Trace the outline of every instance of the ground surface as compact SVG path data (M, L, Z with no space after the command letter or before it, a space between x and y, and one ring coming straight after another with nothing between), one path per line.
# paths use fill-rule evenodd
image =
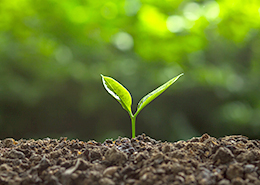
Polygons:
M66 138L54 139L46 138L42 140L22 140L16 141L10 138L0 140L0 185L10 184L14 185L18 184L25 185L61 185L83 185L87 184L100 185L134 185L185 184L203 184L208 185L212 184L225 185L232 184L236 185L251 184L260 184L260 142L257 140L248 140L248 138L243 136L228 136L217 139L206 134L200 137L193 138L187 141L179 141L174 143L157 141L143 134L133 139L119 137L117 140L108 139L103 143L92 141L85 142L77 140L67 140Z

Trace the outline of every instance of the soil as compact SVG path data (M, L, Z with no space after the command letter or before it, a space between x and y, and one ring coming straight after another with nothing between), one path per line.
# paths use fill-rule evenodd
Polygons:
M187 141L167 142L158 141L143 134L133 139L119 137L117 140L108 139L101 143L94 141L85 142L77 140L68 140L67 138L53 139L47 138L40 140L29 140L21 139L16 141L10 137L0 141L0 185L83 185L87 184L96 185L153 185L170 184L175 185L179 184L226 185L231 184L235 185L254 184L260 184L260 142L257 140L248 140L247 137L239 135L228 136L217 139L206 134L199 137L194 137Z

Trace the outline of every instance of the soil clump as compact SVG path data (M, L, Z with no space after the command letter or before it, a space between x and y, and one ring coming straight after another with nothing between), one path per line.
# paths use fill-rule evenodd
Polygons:
M227 185L231 184L236 185L260 185L260 142L257 140L249 140L247 137L239 135L228 136L217 139L206 134L199 137L195 137L186 141L170 142L166 142L158 141L143 134L133 139L119 137L117 140L108 139L101 143L92 140L87 142L77 140L68 140L67 138L53 139L48 138L36 140L31 139L29 140L21 139L16 141L10 137L0 141L0 185L110 185L160 185L167 184L176 185L180 184L207 185Z

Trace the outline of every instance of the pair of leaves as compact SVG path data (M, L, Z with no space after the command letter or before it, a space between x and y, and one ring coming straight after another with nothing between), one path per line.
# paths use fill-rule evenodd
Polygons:
M171 79L156 89L145 96L140 100L138 104L136 113L133 116L131 107L132 105L132 99L131 95L127 89L117 81L110 77L101 75L103 84L105 88L108 92L110 94L116 99L129 114L132 117L136 117L143 108L156 98L161 94L176 81L183 75L183 73Z

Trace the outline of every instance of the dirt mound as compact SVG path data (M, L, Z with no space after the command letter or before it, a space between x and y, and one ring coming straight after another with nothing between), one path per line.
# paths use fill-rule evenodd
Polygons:
M223 185L234 184L238 185L249 184L260 184L259 176L260 172L260 142L257 140L248 140L248 138L243 136L228 136L217 139L206 134L200 137L195 137L187 141L179 141L174 143L157 141L143 134L133 139L119 137L117 140L108 139L102 143L91 141L85 142L77 140L67 140L66 138L54 139L47 138L40 140L26 140L22 139L17 141L11 138L0 140L0 184L21 185L42 185L80 185L84 184L99 185L128 185L190 184L198 184L209 185L214 184Z

